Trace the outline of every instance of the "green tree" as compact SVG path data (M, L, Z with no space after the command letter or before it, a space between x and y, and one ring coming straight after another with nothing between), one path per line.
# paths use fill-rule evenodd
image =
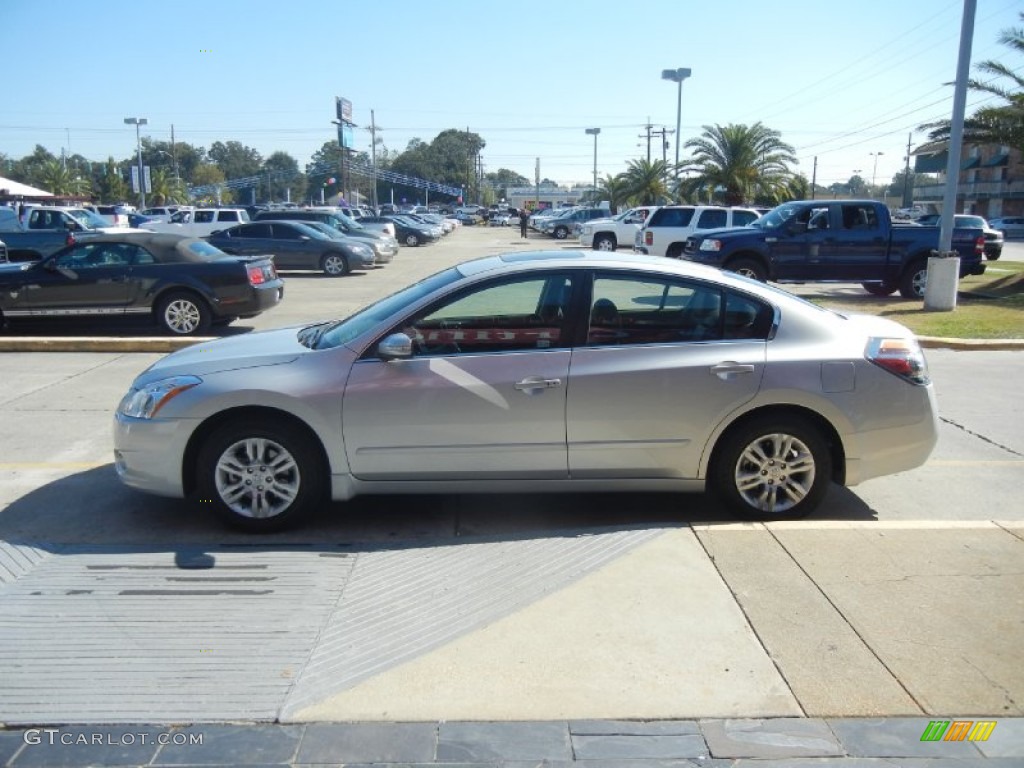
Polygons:
M992 76L991 80L969 79L968 86L971 90L997 97L1002 103L982 108L964 120L964 140L971 143L1005 145L1024 152L1024 77L1009 66L994 60L986 60L976 65L976 69L985 74ZM1001 31L998 42L1009 48L1012 53L1024 54L1024 27L1012 27ZM919 129L929 131L929 138L934 141L949 141L952 123L948 120L923 124ZM1018 16L1024 22L1024 11Z
M196 167L193 176L193 186L199 188L196 194L197 202L205 203L230 202L234 199L231 191L223 186L225 179L224 172L217 165L210 163L204 163Z
M218 166L227 180L238 179L258 175L263 161L259 151L235 141L222 142L218 141L211 146L207 153L209 160Z
M170 170L163 168L151 169L151 191L147 201L155 205L161 205L187 202L188 196L184 183L176 179Z
M57 158L41 145L37 144L32 153L17 160L11 169L11 178L17 181L30 184L39 177L43 166Z
M46 162L37 169L36 174L32 181L35 185L58 196L89 196L91 191L91 184L89 180L78 175L64 163L55 158Z
M758 199L756 203L773 206L789 200L803 200L811 198L811 186L809 181L805 175L801 174L794 174L787 185L786 185L782 195L772 199Z
M596 200L601 201L605 200L609 201L611 212L617 215L619 207L627 204L630 199L630 185L623 173L615 176L607 175L599 181Z
M265 178L261 185L267 192L268 201L301 200L305 194L306 186L306 179L299 169L297 161L288 153L281 151L277 151L268 156L263 164L261 175Z
M626 171L622 175L628 195L635 203L643 205L650 205L662 202L668 198L667 175L668 165L662 160L649 161L644 158L630 161Z
M106 164L96 167L101 168L101 174L96 187L99 193L100 201L104 203L116 203L126 201L130 192L121 169L112 157L108 157Z
M693 157L683 164L683 170L696 173L683 184L692 191L719 192L725 205L738 205L762 196L768 199L776 199L783 193L792 175L790 165L797 163L793 147L783 142L780 133L759 123L750 126L738 124L704 126L702 135L686 142L685 146L693 151Z

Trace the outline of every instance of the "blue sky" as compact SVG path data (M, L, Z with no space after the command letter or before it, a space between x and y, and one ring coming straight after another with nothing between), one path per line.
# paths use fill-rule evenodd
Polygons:
M511 169L532 179L538 156L542 175L563 182L591 180L594 144L584 129L598 126L598 175L619 173L630 159L647 156L644 123L675 129L677 87L659 77L664 68L688 67L693 71L682 90L682 140L695 137L703 125L763 122L796 148L801 170L810 178L817 155L819 184L847 180L856 169L867 179L887 180L903 166L908 135L921 123L950 115L960 31L964 0L860 0L856 3L664 0L640 2L443 3L388 0L275 2L98 0L87 5L46 0L0 0L5 77L0 115L0 152L17 159L41 144L58 156L63 148L96 161L133 154L136 134L123 117L147 117L144 135L169 142L172 123L177 140L207 147L215 141L237 140L267 154L288 151L303 167L316 149L334 136L334 96L350 99L356 124L368 127L372 108L387 148L401 151L413 137L429 141L445 128L468 128L485 138L484 170ZM1018 69L1024 63L996 41L1000 30L1019 25L1020 0L978 0L972 61L996 58ZM369 130L356 129L356 148L369 149ZM971 94L968 109L984 99ZM651 154L662 156L657 138Z

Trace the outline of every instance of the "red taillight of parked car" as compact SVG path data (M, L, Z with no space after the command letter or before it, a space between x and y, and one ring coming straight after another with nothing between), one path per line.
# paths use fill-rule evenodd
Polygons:
M66 236L65 241L65 245L68 246L74 245L76 241L73 233L69 232Z
M263 284L267 280L262 267L256 266L251 266L247 268L248 276L250 284L254 286Z
M928 384L930 379L925 358L918 342L914 339L873 337L869 339L864 357L874 364L898 376L916 384Z
M976 239L975 250L976 255L983 255L984 252L985 240L984 236L980 236Z
M644 241L645 245L649 246L653 245L653 233L649 230L644 231Z

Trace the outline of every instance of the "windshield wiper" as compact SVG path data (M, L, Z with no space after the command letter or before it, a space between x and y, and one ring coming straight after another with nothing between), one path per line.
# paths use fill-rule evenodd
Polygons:
M303 345L311 349L316 349L320 340L326 332L336 324L336 321L325 321L302 328L298 333L297 340Z

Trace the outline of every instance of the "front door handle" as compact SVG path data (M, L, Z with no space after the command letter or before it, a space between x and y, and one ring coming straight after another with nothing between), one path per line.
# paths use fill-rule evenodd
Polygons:
M530 393L560 387L562 384L562 380L557 378L549 379L537 376L533 377L529 377L515 384L514 388L519 391Z
M753 373L755 370L755 366L751 364L741 364L733 362L724 362L711 367L710 372L724 380L731 380L738 374Z

